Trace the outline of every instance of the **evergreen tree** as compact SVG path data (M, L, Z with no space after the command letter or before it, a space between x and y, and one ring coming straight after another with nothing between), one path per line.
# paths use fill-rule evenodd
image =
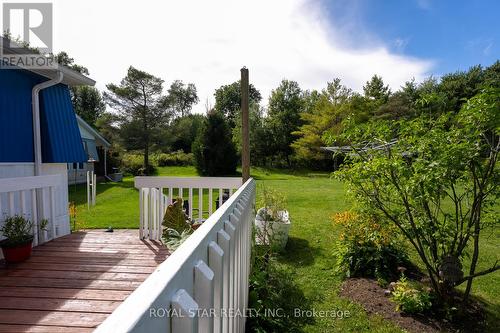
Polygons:
M213 110L208 113L206 121L202 126L194 143L192 149L194 155L196 168L200 174L207 176L212 176L235 175L238 160L235 147L231 137L231 130L224 116L219 112Z

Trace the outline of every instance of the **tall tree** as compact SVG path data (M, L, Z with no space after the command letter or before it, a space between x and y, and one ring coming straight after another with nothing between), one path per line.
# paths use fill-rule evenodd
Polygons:
M169 148L166 150L175 151L181 150L187 153L191 153L192 145L202 125L205 120L205 116L200 114L190 114L190 115L174 119L166 130L162 138L166 144L163 145L162 149Z
M257 104L251 103L249 107L249 127L250 145L251 165L266 165L266 160L269 154L268 148L269 144L272 140L268 129L265 125L264 110ZM232 132L233 136L233 141L239 154L241 155L242 145L242 123L241 119L242 115L241 109L237 114L235 127Z
M325 133L332 135L338 135L342 129L342 122L350 110L349 103L353 93L350 89L344 86L340 83L340 79L336 79L328 83L326 89L323 89L320 95L315 99L315 103L309 112L305 112L301 113L301 117L304 123L298 130L292 133L298 138L291 145L295 152L295 156L300 160L307 162L310 166L319 167L326 164L330 164L326 162L331 160L331 155L324 152L319 148L327 145Z
M57 54L54 57L57 63L72 69L73 70L85 75L89 75L89 72L87 68L83 66L76 64L73 58L72 58L64 51L62 51Z
M196 87L193 83L185 84L180 80L175 80L171 85L168 91L168 95L167 99L169 106L175 115L178 116L183 117L189 114L191 110L193 105L199 102L199 99L197 95L197 91Z
M293 152L291 145L295 138L292 132L296 131L302 125L301 114L304 109L304 101L302 91L297 82L286 80L282 80L280 86L271 92L268 108L268 123L274 139L274 147L272 147L273 153L280 155L286 160L288 166L292 165L290 158Z
M194 143L192 150L194 155L196 168L200 174L210 176L217 176L232 175L236 172L237 162L238 161L235 147L232 140L228 139L231 135L231 131L224 116L219 112L213 110L208 113L206 121L202 126Z
M374 75L369 82L368 80L363 88L365 97L373 101L375 101L381 104L385 103L388 99L391 93L389 86L384 84L383 80L379 75Z
M163 93L163 80L150 74L130 66L125 77L121 81L119 85L111 83L106 86L109 91L104 93L104 97L109 106L113 108L119 112L122 129L128 130L125 139L131 138L132 143L142 147L143 152L145 173L150 170L149 158L149 150L156 133L166 124L169 118L166 99Z
M86 122L95 127L97 119L105 112L106 107L100 93L96 88L87 86L78 86L73 91L72 101L75 112L86 121Z
M241 85L239 80L231 84L222 86L215 91L215 104L214 109L224 115L228 120L230 127L234 128L236 124L236 120L237 114L241 107ZM251 83L249 86L249 99L250 103L254 103L258 104L262 98L260 93Z

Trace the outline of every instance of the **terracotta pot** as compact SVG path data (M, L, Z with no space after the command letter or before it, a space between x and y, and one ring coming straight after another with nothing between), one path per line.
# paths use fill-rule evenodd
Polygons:
M18 263L24 261L30 257L32 252L32 243L33 239L31 239L25 243L15 246L9 246L2 244L1 246L2 250L5 260L9 263Z

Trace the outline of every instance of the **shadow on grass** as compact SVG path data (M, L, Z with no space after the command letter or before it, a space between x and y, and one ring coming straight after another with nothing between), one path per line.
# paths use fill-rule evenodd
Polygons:
M313 309L311 300L305 296L301 288L296 284L293 272L288 268L271 259L260 262L256 265L254 265L250 280L249 301L250 315L247 319L246 332L306 332L303 327L306 325L314 324L314 319L311 314Z
M289 265L297 267L298 266L308 266L312 265L317 257L320 256L322 251L321 248L311 246L308 240L300 238L294 237L289 237L286 247L280 254L278 258L279 262L288 264Z

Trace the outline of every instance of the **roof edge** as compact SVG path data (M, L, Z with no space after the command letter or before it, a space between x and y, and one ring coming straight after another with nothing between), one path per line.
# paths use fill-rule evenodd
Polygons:
M76 119L77 117L78 124L81 124L85 129L93 134L101 140L107 148L111 147L111 146L110 142L103 137L100 133L86 122L77 114L75 113Z

